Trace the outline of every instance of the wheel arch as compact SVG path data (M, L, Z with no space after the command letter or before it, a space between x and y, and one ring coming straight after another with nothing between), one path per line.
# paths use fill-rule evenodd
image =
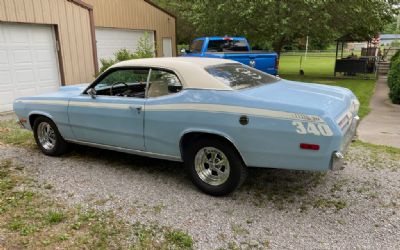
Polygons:
M34 123L37 118L43 116L41 117L45 117L53 121L54 123L53 117L51 115L44 112L36 111L32 112L30 112L28 116L29 123L31 127L31 129L33 129Z
M207 137L216 138L220 140L228 143L236 152L244 164L247 166L246 162L238 147L236 145L234 141L228 136L222 133L220 133L213 131L195 130L191 130L189 131L185 131L182 135L180 139L179 146L182 158L184 161L185 156L183 155L185 154L184 149L193 141L201 137Z

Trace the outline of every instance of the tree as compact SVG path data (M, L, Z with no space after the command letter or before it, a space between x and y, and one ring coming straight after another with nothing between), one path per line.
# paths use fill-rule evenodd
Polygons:
M154 2L162 8L166 9L177 17L177 44L188 44L196 37L202 35L197 32L195 27L185 16L181 15L181 11L190 12L191 6L191 1L171 0L154 0Z
M398 34L400 33L400 29L397 28L397 24L398 20L397 19L392 22L386 25L383 31L383 33L388 34Z
M386 24L392 21L397 10L394 6L399 3L399 0L280 0L171 0L164 6L174 6L176 12L182 19L188 21L195 29L190 33L195 34L218 35L235 35L248 37L252 44L261 45L270 43L275 51L279 53L285 45L290 44L297 39L309 36L323 43L329 40L333 40L343 36L372 37L378 34Z

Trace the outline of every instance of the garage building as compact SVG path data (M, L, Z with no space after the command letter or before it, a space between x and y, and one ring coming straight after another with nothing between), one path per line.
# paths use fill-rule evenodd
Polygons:
M147 33L150 39L155 45L154 56L176 56L176 18L169 13L147 0L4 0L0 0L0 112L11 111L13 99L23 96L39 94L57 90L59 86L91 82L98 69L100 58L110 58L118 49L125 48L135 51L139 39Z

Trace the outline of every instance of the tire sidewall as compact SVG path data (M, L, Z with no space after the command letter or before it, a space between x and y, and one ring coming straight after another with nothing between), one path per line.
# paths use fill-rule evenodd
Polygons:
M35 120L33 128L34 136L36 143L43 153L47 155L54 156L60 154L63 139L60 134L57 127L54 122L50 119L45 117L40 117ZM38 128L39 124L44 123L42 122L48 123L54 131L56 136L56 139L55 146L50 150L45 149L40 142L38 136Z
M235 149L233 149L231 145L222 141L215 139L212 138L208 139L201 139L192 144L190 148L186 152L186 156L184 160L188 172L193 182L199 189L208 194L215 196L221 196L226 195L232 192L240 185L244 166L241 159L238 155ZM228 159L230 168L229 178L223 184L216 186L211 185L204 182L199 176L195 168L195 157L199 150L206 147L213 147L223 152Z

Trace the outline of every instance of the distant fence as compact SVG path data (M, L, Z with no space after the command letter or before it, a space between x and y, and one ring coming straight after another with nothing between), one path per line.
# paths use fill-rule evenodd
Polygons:
M333 58L336 54L336 50L334 49L332 50L310 50L306 52L305 50L301 50L285 51L281 52L281 55L289 55L287 56L294 55L300 55L307 56L305 55L316 56L333 56ZM349 55L353 54L358 56L361 55L361 50L352 50L347 49L343 50L343 57L349 56ZM337 56L340 57L342 56L341 51L340 49Z
M282 53L280 59L279 74L283 76L286 75L299 75L325 77L332 77L334 74L336 57L336 53L331 51L308 52L306 57L304 50L300 52L292 53ZM357 74L347 75L339 73L336 75L339 77L351 77L374 78L376 74ZM344 58L352 54L348 52L346 54L344 51L343 56ZM338 54L338 58L340 58L342 54ZM359 56L355 52L354 55Z
M384 49L383 58L383 60L388 61L390 61L392 56L398 51L400 50L400 47L391 47Z
M308 50L307 54L335 54L336 52L336 50L334 49L332 50ZM305 50L292 50L290 51L282 51L281 54L284 55L294 55L305 54Z

